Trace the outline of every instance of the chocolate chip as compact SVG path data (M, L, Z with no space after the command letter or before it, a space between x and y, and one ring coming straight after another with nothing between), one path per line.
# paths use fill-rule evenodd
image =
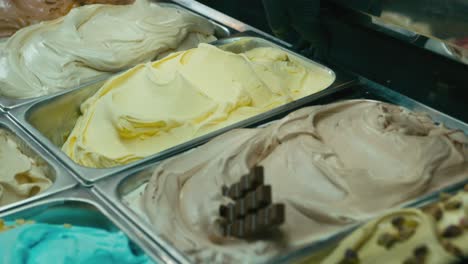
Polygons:
M433 217L436 221L440 221L443 217L443 212L439 205L435 204L436 205L431 205L423 209L424 211L425 212Z
M357 252L351 249L347 249L345 252L343 260L339 263L342 264L358 264L359 262L359 260Z
M444 204L444 208L447 210L456 210L460 208L461 208L462 204L462 202L457 200L451 200L453 201L449 201Z
M398 217L394 217L391 222L394 227L399 228L404 224L405 220L403 217L399 216Z
M420 258L425 257L429 252L429 251L427 247L428 246L423 245L421 246L420 246L414 249L413 254L415 257Z
M465 192L468 192L468 184L466 184L463 189Z
M463 232L463 230L458 226L454 225L450 225L443 231L442 236L445 238L454 238L460 236Z
M358 259L358 255L357 252L351 249L347 249L345 252L345 258L348 259Z
M377 244L386 248L386 249L390 249L398 240L398 239L395 235L388 233L384 233L378 237Z
M450 253L458 257L463 257L463 252L457 247L451 243L447 241L443 241L442 244L443 247Z

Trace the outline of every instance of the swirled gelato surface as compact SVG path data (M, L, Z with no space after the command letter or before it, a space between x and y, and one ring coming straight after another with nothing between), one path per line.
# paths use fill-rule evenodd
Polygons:
M140 159L207 133L324 89L332 83L334 79L320 67L305 64L281 50L272 48L255 48L241 55L227 52L208 44L200 44L198 48L173 54L159 61L139 65L106 82L99 91L81 105L82 114L64 145L61 149L76 162L87 167L107 167L124 164Z
M370 222L355 231L341 242L335 250L320 263L324 264L351 263L351 257L363 264L372 263L424 263L428 264L449 263L455 263L462 256L468 257L468 213L468 187L466 191L462 191L447 200L439 202L424 209L407 209L389 213Z
M467 138L462 132L448 129L433 123L429 117L397 106L381 102L362 100L350 100L327 105L303 108L264 128L233 130L218 137L203 146L163 162L158 166L140 198L135 200L135 194L128 199L132 208L141 207L156 233L167 240L194 260L202 262L257 262L305 245L424 194L467 178L468 168ZM228 203L229 199L222 195L222 187L235 183L254 166L264 166L266 184L271 184L273 203L285 203L286 221L272 237L256 240L241 240L221 237L219 230L219 205Z
M8 39L0 53L0 95L15 98L26 98L35 97L52 93L75 87L87 81L126 69L139 63L149 61L155 58L160 54L176 50L180 47L184 48L196 46L200 42L213 40L214 27L209 21L203 18L178 9L161 7L146 0L137 0L133 5L88 5L73 9L64 17L23 28Z
M18 144L19 141L10 133L0 128L0 206L6 205L18 201L28 198L43 191L52 185L48 169L44 164L33 158L26 155L22 150Z
M22 264L27 263L47 264L52 263L74 263L107 264L119 263L128 264L147 264L152 263L149 258L133 246L128 238L121 232L112 232L96 228L65 225L56 225L40 223L28 223L19 225L7 222L3 228L7 229L0 233L0 259L2 263ZM12 228L8 228L12 225L16 225Z
M7 37L13 34L18 30L24 27L43 21L55 19L68 13L72 8L89 4L128 4L133 2L133 0L0 0L0 37Z

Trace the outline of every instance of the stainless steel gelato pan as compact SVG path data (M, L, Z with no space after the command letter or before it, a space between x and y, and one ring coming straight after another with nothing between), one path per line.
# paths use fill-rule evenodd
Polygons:
M45 168L46 176L52 181L52 185L43 191L29 198L0 207L0 212L6 211L13 208L26 204L36 200L56 193L71 188L77 184L77 182L68 170L57 162L53 157L37 144L37 142L28 135L20 128L12 122L8 116L0 113L0 129L6 131L9 138L13 139L18 146L21 152L32 159ZM5 155L9 155L9 153L2 153Z
M61 151L61 147L69 135L81 113L80 105L94 94L102 85L103 81L78 89L57 95L50 96L39 101L13 109L9 113L48 149L77 174L85 184L91 183L125 169L142 164L148 161L154 161L163 159L202 143L213 137L233 128L249 126L271 116L286 112L299 106L312 102L316 99L343 89L355 80L344 75L339 75L337 79L334 72L326 67L287 50L269 41L260 38L244 37L236 37L236 38L220 40L215 43L219 47L236 53L243 52L259 47L275 47L286 51L303 64L307 66L321 69L329 75L331 79L335 80L331 86L319 92L286 104L264 113L207 134L150 156L144 159L122 166L103 169L97 169L81 166L70 159L65 153Z
M96 193L115 207L119 211L125 215L146 234L158 244L163 244L167 246L168 242L166 242L154 232L149 222L138 210L127 205L122 198L135 191L142 192L147 182L152 175L155 169L159 166L159 161L154 163L124 171L98 182L93 189ZM402 106L411 110L428 114L435 122L444 123L447 127L460 130L468 134L468 125L387 88L379 85L368 80L362 79L361 83L348 88L341 91L322 98L311 103L310 105L330 103L348 99L358 99L377 100L391 103ZM324 238L313 242L304 247L293 250L289 253L278 257L274 261L282 262L291 260L317 250L322 250L335 241L349 233L361 223L359 223L329 234ZM439 192L453 192L468 182L468 179L431 193L426 194L395 207L411 207L424 205L437 199ZM171 254L181 261L187 261L187 258L177 249L173 248ZM290 112L299 108L299 107L283 113L274 118L280 118ZM258 125L266 125L270 122L276 122L273 120L268 120L264 119L264 123Z
M134 243L139 247L151 258L157 263L173 263L175 262L160 249L156 248L148 242L144 235L125 220L121 218L108 209L106 205L102 203L88 190L74 188L37 201L9 212L0 213L0 218L6 221L17 221L15 220L26 221L31 220L37 223L55 224L60 225L67 224L74 226L92 227L110 231L123 231L130 239Z
M49 95L25 99L19 99L4 97L0 96L0 109L8 110L13 108L46 98L51 95ZM225 38L230 36L232 30L227 27L207 18L214 26L215 31L215 37L219 39ZM200 16L200 15L189 9L179 4L170 1L166 1L158 4L164 7L173 8L184 10L190 13L195 15ZM118 73L112 73L114 74L109 74L97 76L92 79L87 80L87 81L78 87L70 87L72 90L77 88L86 86L96 82L100 80L106 79ZM54 94L59 94L63 92L61 92Z

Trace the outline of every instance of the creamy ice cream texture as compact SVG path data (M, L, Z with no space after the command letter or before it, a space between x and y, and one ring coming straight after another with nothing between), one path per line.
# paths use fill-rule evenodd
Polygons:
M156 234L163 237L194 260L204 262L244 261L258 262L270 257L305 245L424 194L467 178L468 168L467 137L460 131L451 130L439 125L435 125L429 117L397 106L375 101L353 100L326 105L303 108L264 128L233 130L196 149L163 162L157 168L141 196L133 192L123 200L133 208L140 208L150 222ZM286 204L286 221L280 228L280 232L269 239L262 239L255 241L224 238L219 235L219 206L230 201L221 194L222 186L229 186L248 173L253 166L263 166L265 171L265 183L272 186L273 202Z
M173 54L159 61L139 65L107 81L97 93L81 105L82 114L64 145L61 149L76 162L87 167L107 167L124 164L143 158L207 133L253 116L294 100L325 89L333 82L333 78L320 67L305 64L281 50L273 48L256 48L239 55L228 52L207 44L200 44L198 48Z
M120 231L114 232L92 227L84 227L68 225L57 225L41 223L25 222L19 219L18 223L12 222L0 223L0 259L2 263L79 263L102 264L122 263L127 264L147 264L152 263L148 257L134 248L127 237Z
M45 165L31 157L27 156L22 150L18 144L19 141L10 133L0 128L0 206L6 205L18 201L28 198L43 191L52 185L48 169Z
M68 13L72 8L89 4L129 4L133 2L133 0L0 0L0 37L7 37L11 35L21 28L43 21L55 19Z
M194 47L200 42L213 41L214 26L207 20L175 8L163 7L145 0L137 0L133 5L89 5L76 8L63 17L24 28L9 38L0 51L0 95L15 98L26 98L35 97L52 93L75 87L85 82L126 69L139 63L149 61L155 58L160 54L181 49Z
M407 209L390 213L372 221L355 231L341 242L337 248L327 257L319 262L324 264L351 263L352 259L358 260L360 264L375 263L455 263L460 256L468 256L468 187L467 189L444 201L441 201L422 210L418 209Z

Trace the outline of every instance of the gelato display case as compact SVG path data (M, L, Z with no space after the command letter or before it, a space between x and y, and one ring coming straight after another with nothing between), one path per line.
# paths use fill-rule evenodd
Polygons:
M107 1L46 1L47 8L28 16L41 2L0 0L0 105L0 245L0 263L10 263L19 259L47 263L197 263L454 263L468 257L468 195L468 2L464 0L437 1L371 0L321 0L314 35L321 37L320 49L273 35L264 8L266 1L163 0Z

